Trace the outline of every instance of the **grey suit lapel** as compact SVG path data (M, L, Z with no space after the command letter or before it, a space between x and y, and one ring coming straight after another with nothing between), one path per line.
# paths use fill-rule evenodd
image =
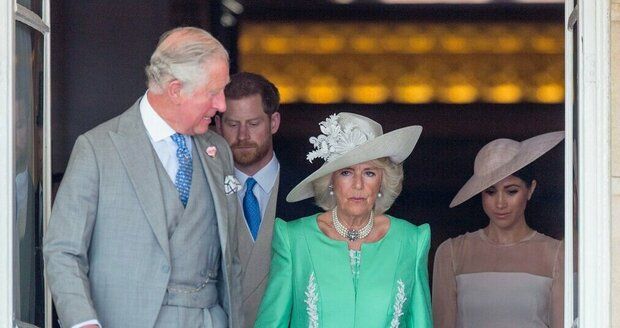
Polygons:
M244 294L243 296L244 300L265 280L268 274L269 270L271 255L271 246L278 194L280 176L278 172L274 186L271 192L270 197L263 220L261 223L257 239L252 248L248 257L247 263L243 263L245 274L243 278ZM244 235L251 239L245 223L242 228L245 229ZM253 268L249 273L247 268Z
M198 148L197 150L208 181L210 190L213 198L218 225L219 236L222 250L222 254L226 254L228 242L228 212L229 210L226 196L224 188L224 170L222 166L222 162L217 153L214 157L207 156L205 152L208 146L214 146L209 143L209 135L206 135L204 138L198 137L193 138Z
M111 138L127 171L130 180L136 192L137 197L149 223L158 241L166 256L170 261L169 246L163 198L156 168L156 157L140 115L138 101L119 121L118 133L109 132Z

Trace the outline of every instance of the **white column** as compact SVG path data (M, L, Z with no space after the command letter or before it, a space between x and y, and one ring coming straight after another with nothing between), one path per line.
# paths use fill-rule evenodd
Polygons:
M579 127L578 157L579 171L579 218L579 327L610 327L611 290L610 228L610 77L610 0L579 0L580 11L579 24L582 41L579 48Z
M574 292L573 288L574 284L574 257L573 214L573 190L574 186L573 181L574 159L573 144L574 136L573 132L574 128L574 94L575 90L574 85L574 59L577 55L573 44L574 34L573 29L577 27L570 20L575 11L574 5L577 0L567 0L565 3L565 111L565 165L564 169L565 193L564 201L565 215L564 219L565 265L565 270L564 317L565 327L571 327L574 316Z

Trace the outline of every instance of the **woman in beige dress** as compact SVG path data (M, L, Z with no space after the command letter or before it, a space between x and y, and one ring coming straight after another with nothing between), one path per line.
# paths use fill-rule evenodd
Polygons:
M560 142L564 135L562 131L544 134L521 142L508 139L497 139L483 147L475 157L474 174L453 199L450 208L458 205L480 193L484 211L490 222L485 228L447 240L440 245L435 256L432 293L433 297L433 312L435 327L445 328L466 327L484 328L525 327L531 328L544 327L563 327L563 242L534 231L525 221L525 208L537 187L537 182L532 176L528 165Z

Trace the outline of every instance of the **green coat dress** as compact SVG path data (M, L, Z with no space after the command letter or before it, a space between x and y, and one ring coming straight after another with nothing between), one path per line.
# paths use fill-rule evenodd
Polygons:
M427 264L430 241L430 229L427 224L416 226L397 218L389 217L391 224L385 236L377 242L362 244L358 275L352 273L353 264L346 242L330 239L319 229L316 214L289 222L276 219L272 244L273 252L268 285L260 306L255 328L300 327L374 328L393 327L432 327L432 318Z

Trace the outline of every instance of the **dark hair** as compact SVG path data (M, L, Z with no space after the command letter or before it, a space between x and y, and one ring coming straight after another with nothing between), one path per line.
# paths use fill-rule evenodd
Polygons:
M279 110L280 97L279 92L275 85L262 76L258 74L246 72L240 72L230 76L230 82L224 89L226 99L232 99L237 100L257 94L261 96L264 112L270 116Z
M512 176L518 177L519 178L524 181L527 187L530 188L532 182L535 178L534 170L533 170L531 165L528 165L523 168L512 174Z

